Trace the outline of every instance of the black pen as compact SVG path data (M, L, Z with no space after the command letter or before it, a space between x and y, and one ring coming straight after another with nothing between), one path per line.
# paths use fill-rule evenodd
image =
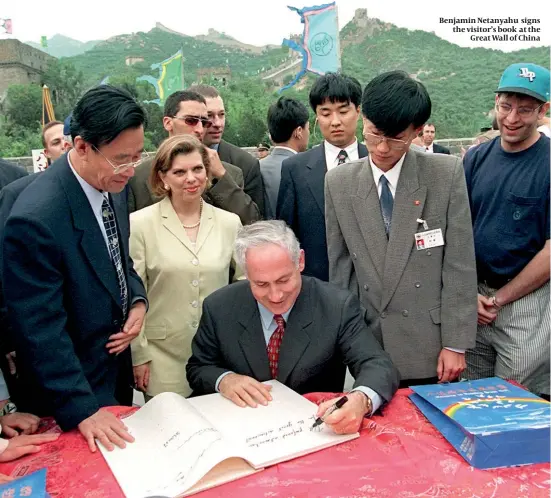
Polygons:
M348 400L347 396L343 396L345 397L339 399L336 403L326 410L322 417L318 417L315 421L312 427L312 429L320 425L326 421L324 420L336 410L342 407Z

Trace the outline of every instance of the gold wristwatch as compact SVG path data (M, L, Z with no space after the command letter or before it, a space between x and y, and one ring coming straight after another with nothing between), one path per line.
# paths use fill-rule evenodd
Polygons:
M373 405L372 401L370 397L366 395L367 401L368 409L365 415L367 417L371 417L373 414Z

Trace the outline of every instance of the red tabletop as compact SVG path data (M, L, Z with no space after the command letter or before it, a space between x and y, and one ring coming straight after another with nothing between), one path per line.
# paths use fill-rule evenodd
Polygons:
M433 427L408 399L409 389L401 389L381 414L365 421L360 438L265 470L256 474L195 495L201 498L255 498L262 497L285 498L339 497L356 498L364 497L383 498L443 497L488 498L548 498L550 494L550 464L542 464L492 470L478 470L471 467ZM83 438L76 431L61 435L57 442L46 445L40 453L12 462L0 465L0 473L21 476L47 466L47 489L52 497L120 498L123 494L100 453L91 454ZM305 397L317 403L336 395L315 393ZM45 420L45 429L49 432L61 432L52 420ZM113 407L112 412L123 416L135 410L131 408Z

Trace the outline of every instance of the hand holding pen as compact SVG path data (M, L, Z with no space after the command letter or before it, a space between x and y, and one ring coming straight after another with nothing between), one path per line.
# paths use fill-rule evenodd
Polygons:
M364 393L359 391L353 391L342 397L329 400L319 405L316 415L317 418L312 428L316 427L324 423L333 430L336 434L351 434L356 432L360 429L364 416L367 412L370 405L369 401Z

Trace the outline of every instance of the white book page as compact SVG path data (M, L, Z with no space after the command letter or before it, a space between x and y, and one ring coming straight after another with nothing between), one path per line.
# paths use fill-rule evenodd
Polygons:
M311 431L311 427L314 422L317 409L316 405L277 381L268 381L272 386L271 392L273 399L267 406L241 408L218 393L194 398L188 400L207 420L223 434L224 439L232 443L232 447L244 449L247 460L256 468L260 468L303 455L359 437L359 433L348 435L337 435L324 424Z
M100 448L108 464L127 498L140 498L157 495L172 497L180 495L190 488L221 461L231 457L243 457L239 453L224 442L222 434L200 415L186 399L176 393L164 393L157 396L129 417L123 420L130 433L135 439L135 443L127 443L127 447L109 452L100 444Z

